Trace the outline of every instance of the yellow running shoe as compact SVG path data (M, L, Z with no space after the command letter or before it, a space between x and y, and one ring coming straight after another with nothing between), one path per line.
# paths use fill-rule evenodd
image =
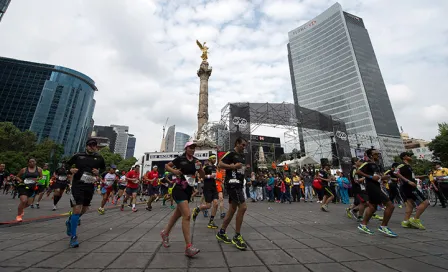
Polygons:
M375 213L372 217L375 219L379 220L383 220L383 217L376 214Z
M422 224L420 219L410 218L409 221L410 225L415 228L422 230L425 230L426 229Z
M412 228L412 227L409 221L402 221L401 224L402 227L405 228Z

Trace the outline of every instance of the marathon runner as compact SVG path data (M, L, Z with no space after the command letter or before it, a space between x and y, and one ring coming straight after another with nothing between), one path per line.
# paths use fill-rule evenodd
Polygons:
M149 198L147 202L147 206L146 210L151 211L152 209L152 202L156 200L158 196L158 185L159 179L158 166L154 165L152 169L147 175L148 183L147 190L147 194Z
M121 176L118 182L118 192L116 196L115 203L117 206L121 198L125 192L126 187L127 185L126 176L126 172L123 170L121 174ZM122 212L124 208L125 207L123 207Z
M400 154L400 158L402 159L403 163L398 166L395 172L396 175L400 180L402 184L401 186L401 190L403 193L404 200L406 203L406 209L404 219L401 224L403 228L409 228L411 227L423 230L425 229L421 222L420 217L429 205L429 201L424 197L420 190L417 189L417 185L416 178L423 178L427 176L418 176L416 177L410 165L412 158L413 154L408 152L404 152ZM412 212L416 203L418 201L416 215L412 218L411 217Z
M73 176L71 192L72 191L71 203L73 210L71 215L66 222L67 232L66 230L67 235L71 237L69 246L73 248L79 247L77 232L78 223L82 215L87 211L95 192L95 183L101 171L106 168L104 158L98 153L98 142L94 139L89 139L86 143L86 151L74 155L67 163Z
M115 165L110 165L109 171L104 177L101 184L101 190L102 198L101 205L98 209L99 214L101 215L105 214L105 210L104 207L110 196L113 195L113 186L118 177L115 173L116 167Z
M329 184L329 183L335 178L331 176L330 167L330 166L327 162L327 164L322 165L322 169L319 171L318 178L321 182L322 186L322 190L324 194L323 203L321 206L321 210L327 212L328 212L328 204L334 199L334 195L331 190Z
M224 202L223 189L223 185L222 185L224 181L225 170L221 169L218 167L217 166L216 181L216 186L218 194L218 198L220 214L220 218L223 219L224 219L226 214L224 211Z
M10 174L4 169L6 168L5 164L0 164L0 188L3 188L3 194L5 194L5 189L8 184Z
M448 196L448 169L443 167L442 168L442 163L438 160L434 160L433 163L433 168L430 174L429 178L434 187L434 190L441 203L442 207L442 208L446 208L446 200L445 196Z
M194 156L196 145L194 142L187 142L184 148L185 152L180 156L174 159L173 161L166 164L165 169L177 176L176 183L173 189L172 196L177 205L166 227L161 231L162 243L164 247L170 247L169 239L169 235L173 227L180 217L182 217L182 229L186 245L185 255L189 257L193 257L201 251L194 247L191 242L190 229L190 214L189 203L191 200L191 196L193 192L193 188L195 181L195 175L197 171L202 178L206 175L205 174L200 161Z
M160 190L162 198L162 206L166 206L166 199L167 201L170 197L168 190L170 186L171 181L170 180L170 172L165 172L163 177L160 181Z
M23 221L24 209L31 205L34 200L35 193L37 189L37 181L42 179L42 169L36 166L36 161L33 157L28 160L28 166L20 170L16 177L19 182L18 189L18 193L20 201L18 208L18 214L15 221L21 222Z
M136 165L134 169L134 170L129 171L126 175L127 186L126 189L126 194L123 202L121 206L121 209L123 212L125 203L127 203L127 198L131 198L132 209L133 213L138 211L136 207L137 196L139 185L139 172L140 166Z
M219 228L214 224L214 218L216 214L218 206L218 198L219 200L218 192L216 186L216 173L217 169L216 165L216 157L217 156L213 155L209 157L208 164L204 168L205 176L204 181L203 192L203 196L205 200L205 204L200 205L194 209L192 215L193 221L195 221L200 211L203 211L211 208L213 202L213 207L212 211L208 225L208 228L215 229Z
M61 166L55 171L54 175L55 181L53 185L54 190L53 197L53 202L54 204L53 211L57 210L57 205L60 200L62 197L64 192L70 184L69 173L66 168L65 163L64 161Z
M395 174L396 167L399 166L399 163L393 163L391 167L392 168L388 170L383 174L387 177L386 181L388 182L388 188L389 198L394 204L397 197L400 193L399 190L398 179ZM400 209L402 203L398 203Z
M358 168L362 165L363 161L356 157L355 156L352 160L353 167L350 173L350 177L352 184L352 191L354 198L354 202L351 207L346 209L347 215L349 218L353 218L358 220L358 222L361 222L363 218L365 208L367 207L368 197L365 187L365 177L360 177L357 173Z
M358 169L356 173L365 178L366 188L368 199L367 207L365 210L363 221L358 227L359 230L370 235L374 233L366 226L379 205L382 204L386 206L381 226L379 226L378 230L387 235L393 237L397 237L397 235L387 226L394 210L394 206L387 195L381 190L381 183L380 169L378 165L379 157L379 152L375 149L369 149L365 151L368 161L364 162Z
M219 168L226 170L225 183L226 189L229 196L229 208L223 222L220 230L216 236L217 239L227 244L233 243L239 250L244 250L248 247L241 234L241 228L247 207L244 196L243 187L245 175L245 166L246 164L244 151L248 141L241 137L239 137L235 142L234 150L228 152L224 155L219 163ZM226 235L226 229L230 223L233 217L237 211L236 219L235 234L232 240Z
M38 189L36 193L37 195L38 193L38 199L36 204L36 208L39 209L40 208L39 203L42 199L46 189L48 188L51 176L49 169L48 171L49 166L48 163L45 163L42 169L42 179L39 180L37 186L38 184ZM34 208L34 203L35 197L33 200L33 204L31 204L30 208Z

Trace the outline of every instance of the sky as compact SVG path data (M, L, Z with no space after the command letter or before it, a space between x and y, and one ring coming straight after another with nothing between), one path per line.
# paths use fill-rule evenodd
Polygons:
M97 101L94 115L95 125L119 124L128 126L137 139L136 156L141 156L145 152L159 150L162 137L162 128L168 118L168 125L176 125L176 131L193 134L197 126L199 79L196 74L201 61L201 53L195 41L206 42L209 47L209 62L213 69L209 82L209 121L221 120L221 110L228 102L293 102L287 54L288 32L313 18L335 3L334 1L320 0L285 1L281 0L217 0L213 1L195 0L166 1L162 0L87 0L71 1L49 0L13 0L0 24L0 56L63 66L82 72L94 80L99 90L94 96ZM412 137L430 140L437 134L437 123L448 121L448 105L446 101L448 90L448 24L446 20L448 1L389 0L341 0L340 3L345 11L363 18L370 35L399 126ZM284 138L284 130L262 127L252 133Z

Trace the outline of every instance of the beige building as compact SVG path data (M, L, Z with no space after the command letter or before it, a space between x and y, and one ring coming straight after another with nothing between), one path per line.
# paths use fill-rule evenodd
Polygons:
M401 132L403 133L400 133L404 145L406 150L410 150L415 148L419 148L426 147L429 143L430 142L422 139L417 139L409 137L409 134L407 133Z

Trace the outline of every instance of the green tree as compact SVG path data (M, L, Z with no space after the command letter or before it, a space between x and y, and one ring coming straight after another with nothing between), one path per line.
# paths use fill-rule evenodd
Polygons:
M64 149L62 145L56 143L50 139L44 139L41 143L37 144L33 151L29 152L29 157L35 158L38 166L42 167L46 163L50 163L50 171L55 171L59 162L62 160L63 152L64 154Z
M128 171L137 161L137 159L133 157L120 161L117 165L117 169L122 170Z
M10 122L0 122L0 152L7 151L12 151L29 152L35 149L36 143L36 138L35 134L29 131L22 132Z
M429 147L431 151L433 151L434 156L440 159L443 165L447 166L448 164L448 124L446 123L440 123L442 124L438 124L438 130L439 134L429 143L428 147Z
M27 165L27 159L26 155L22 152L12 151L3 151L5 152L0 152L0 163L4 163L6 166L6 170L10 172L12 174L16 175L20 170L21 169Z
M110 151L109 147L103 147L99 152L103 157L105 161L107 167L111 165L112 164L118 165L123 159L122 158L119 154L116 154Z

